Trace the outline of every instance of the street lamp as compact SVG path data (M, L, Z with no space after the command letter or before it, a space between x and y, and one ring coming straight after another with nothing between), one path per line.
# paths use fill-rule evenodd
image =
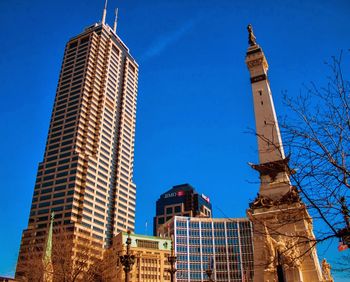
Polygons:
M175 281L174 277L177 270L175 267L176 260L177 258L174 253L174 244L173 237L172 235L171 250L171 254L168 258L168 263L169 261L171 268L167 270L170 274L170 281L173 282Z
M213 273L212 269L208 268L206 271L206 273L209 279L208 281L211 282L213 281L211 277Z
M211 278L211 277L213 273L212 267L213 261L213 256L212 258L211 256L210 261L208 265L208 267L205 272L206 272L207 275L209 279L208 281L211 282L215 281Z
M281 262L281 255L278 249L277 251L277 274L278 282L285 282L284 275L283 266Z
M130 231L127 232L128 236L128 237L126 241L127 251L126 249L126 254L119 257L120 259L121 264L124 266L125 278L125 282L129 282L129 273L131 272L133 265L135 262L135 257L134 255L130 255L130 246L131 244Z

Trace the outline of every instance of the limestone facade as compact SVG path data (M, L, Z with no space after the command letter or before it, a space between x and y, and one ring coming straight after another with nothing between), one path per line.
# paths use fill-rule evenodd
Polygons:
M270 282L275 281L314 282L329 281L322 274L315 246L316 244L313 228L312 219L302 201L296 188L291 185L290 174L295 172L289 169L288 163L289 159L285 157L281 136L275 110L267 73L268 69L268 64L261 47L256 43L256 39L252 32L252 27L247 26L250 33L249 40L250 46L247 51L246 61L250 74L253 96L256 125L256 133L258 141L259 159L259 164L251 164L252 168L258 171L260 176L260 190L255 200L251 203L247 213L253 224L254 266L254 281L259 282L263 281Z
M159 237L131 234L130 237L131 238L130 253L135 256L135 262L130 273L130 282L163 282L170 281L170 275L168 271L171 268L167 258L171 255L171 240L167 238L161 238ZM125 274L121 263L119 257L126 253L126 245L125 243L128 237L126 232L122 232L113 238L113 242L111 248L106 251L105 254L104 259L106 267L104 270L103 281L107 282L112 281L125 281Z

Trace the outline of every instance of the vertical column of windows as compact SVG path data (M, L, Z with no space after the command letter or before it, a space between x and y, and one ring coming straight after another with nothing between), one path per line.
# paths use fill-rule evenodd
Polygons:
M121 82L120 82L122 70L121 66L122 62L122 51L111 42L110 51L106 96L106 106L104 116L104 128L102 134L103 141L102 146L108 147L110 154L111 162L108 168L109 184L109 197L108 212L107 245L113 236L113 230L115 227L115 222L119 219L124 223L125 221L126 211L121 206L117 207L115 204L117 195L116 194L116 178L117 162L119 158L118 150L119 132L119 124L120 114L119 110L121 93L120 92L121 86ZM119 229L124 229L121 225ZM125 200L124 203L128 203ZM119 223L120 225L124 224Z
M128 58L125 59L124 76L121 105L120 108L121 113L119 135L119 141L118 150L120 156L118 166L118 183L120 190L128 194L128 220L127 225L133 229L135 213L135 202L136 188L132 181L132 177L134 148L134 133L135 123L136 101L137 91L136 87L137 83L137 69ZM118 201L119 206L123 205ZM122 196L119 200L123 200Z
M247 221L243 221L239 222L239 238L242 263L241 267L242 271L242 275L244 275L250 281L252 280L253 274L253 270L254 266L253 261L254 260L253 255L252 233L252 226L251 222Z
M96 159L98 152L99 133L101 120L101 107L103 102L100 95L103 93L104 76L103 72L104 68L105 46L106 43L101 36L94 33L91 40L92 47L90 51L88 81L86 90L84 94L86 98L83 102L82 110L84 114L80 121L82 128L81 132L82 146L82 152L85 157L85 161L84 166L85 170L84 181L85 190L83 199L82 218L82 225L92 230L92 237L103 241L105 220L104 219L105 201L104 199L95 198L95 192L97 192L97 185L101 185L98 176L97 169L97 163L92 159ZM100 191L98 195L103 195Z
M224 222L219 221L219 222L213 222L214 230L215 254L215 269L216 279L219 281L228 281L226 250L225 230L224 226Z
M103 64L102 85L100 99L100 119L98 135L99 136L97 145L98 149L98 164L95 171L96 179L96 188L94 198L95 203L94 220L94 224L101 224L103 221L104 234L104 238L108 237L110 227L109 226L108 204L109 198L113 196L110 193L112 187L111 183L114 181L111 178L110 168L112 167L112 161L111 157L113 145L113 141L112 136L114 131L113 118L113 114L116 102L108 100L107 96L108 92L111 95L109 87L109 76L111 49L111 43L107 36L103 33L101 37L101 42L103 42L105 53L101 60Z
M189 242L188 248L189 252L190 275L190 281L200 281L202 276L201 268L200 243L200 235L199 222L198 222L194 220L189 220L188 242Z
M176 274L177 278L177 281L188 281L189 277L188 272L189 274L188 247L188 234L187 221L183 219L179 218L175 218L174 223L174 229L176 241L175 243L176 247L177 263L177 268L178 270Z
M228 282L232 281L231 280L230 277L231 275L230 270L230 263L229 259L230 255L229 252L228 239L227 222L224 222L224 233L225 243L226 259L226 266L227 276Z

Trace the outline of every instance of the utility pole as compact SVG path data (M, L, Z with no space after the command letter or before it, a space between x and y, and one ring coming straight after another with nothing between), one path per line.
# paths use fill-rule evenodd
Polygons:
M128 236L128 237L126 241L126 248L127 246L126 254L119 257L122 265L124 266L125 278L125 282L129 282L129 273L130 273L135 262L135 257L134 255L130 255L130 246L131 244L130 231L127 232Z

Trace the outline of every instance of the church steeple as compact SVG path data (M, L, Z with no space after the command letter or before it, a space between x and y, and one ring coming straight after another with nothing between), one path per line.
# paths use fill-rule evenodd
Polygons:
M278 189L274 189L282 183L290 183L288 172L288 161L285 157L281 136L270 87L267 73L268 71L268 63L261 47L257 44L255 36L251 25L248 25L249 38L248 39L249 46L246 55L246 63L250 73L250 78L253 95L256 129L256 133L258 141L258 145L259 165L252 165L252 167L260 172L261 184L260 193L272 198L277 198L289 191L289 185L284 185Z

